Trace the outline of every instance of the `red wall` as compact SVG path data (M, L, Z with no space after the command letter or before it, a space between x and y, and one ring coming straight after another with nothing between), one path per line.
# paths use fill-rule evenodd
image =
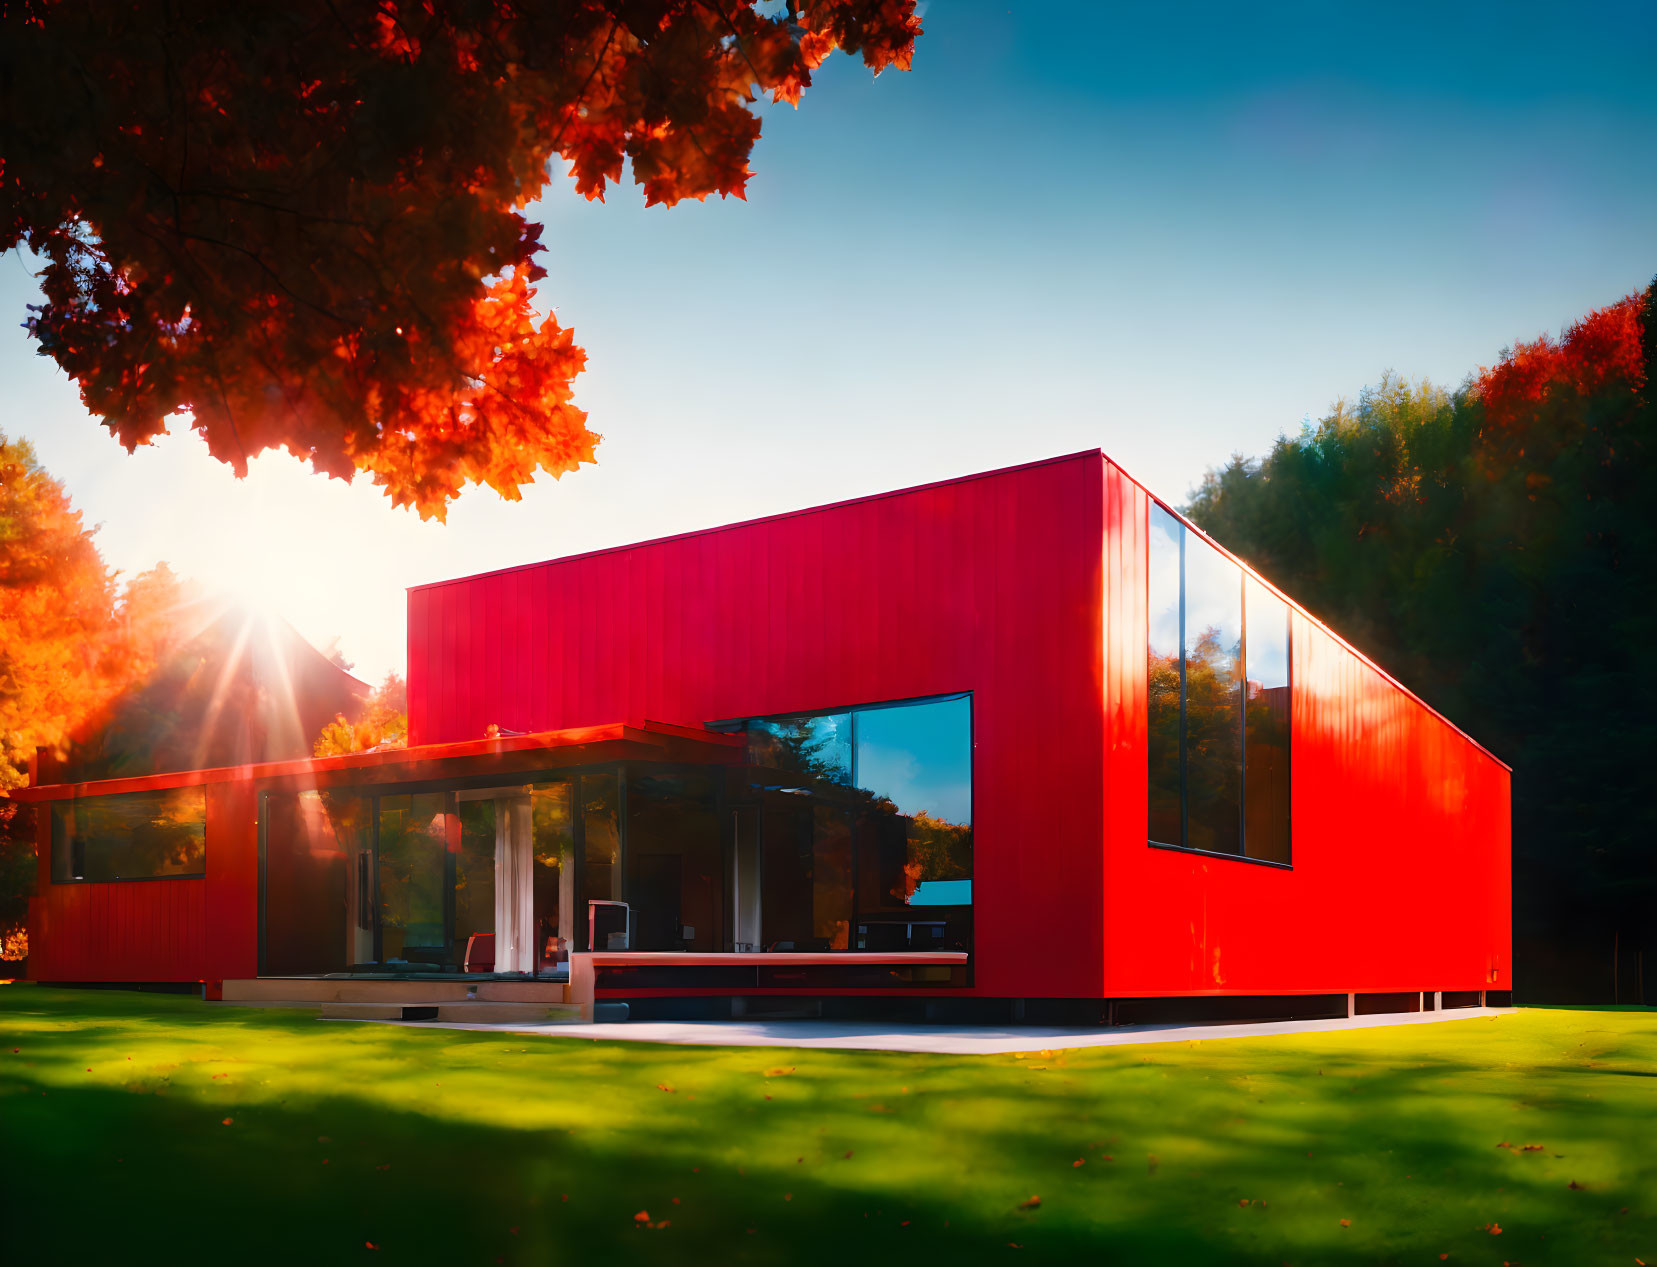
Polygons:
M30 978L41 981L180 982L255 976L257 948L257 828L253 785L243 782L206 786L206 878L53 884L50 875L50 806L36 805L39 866L37 896L30 900Z
M1102 808L1098 788L1102 735L1099 643L1103 595L1099 542L1102 458L1095 452L941 485L411 591L409 607L409 680L413 741L423 743L478 738L488 724L533 731L643 718L682 723L812 710L972 690L975 720L975 858L976 992L991 995L1097 996L1100 982Z
M1505 768L1299 609L1292 616L1291 870L1151 848L1146 845L1146 493L1107 462L1105 544L1109 585L1105 640L1109 708L1106 729L1103 983L1105 996L1511 989L1509 857L1509 774Z

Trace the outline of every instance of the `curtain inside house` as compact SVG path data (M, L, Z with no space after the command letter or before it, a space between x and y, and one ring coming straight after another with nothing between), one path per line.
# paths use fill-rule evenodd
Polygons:
M494 972L534 972L534 908L533 857L530 799L526 796L498 799L496 821L495 916L495 951Z

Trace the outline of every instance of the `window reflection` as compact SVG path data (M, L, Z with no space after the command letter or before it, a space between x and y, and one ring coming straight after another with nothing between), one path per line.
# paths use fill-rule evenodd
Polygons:
M1250 577L1245 586L1247 629L1247 666L1245 752L1245 848L1248 856L1284 863L1290 862L1290 701L1289 610L1286 603Z
M1186 844L1194 848L1227 853L1242 853L1242 570L1206 542L1192 538L1185 545L1185 731L1187 822Z
M971 700L965 697L748 723L750 786L760 805L754 819L760 838L760 925L762 945L773 950L935 949L969 944L972 867Z
M626 912L623 908L593 910L592 902L611 903L619 899L617 870L620 856L619 786L616 774L603 773L583 775L579 780L579 800L581 807L581 904L584 909L576 932L582 949L625 949L629 943Z
M629 771L628 788L626 892L633 923L632 949L712 951L723 948L723 849L714 808L712 779L705 772L661 773L639 769Z
M264 799L264 957L261 971L271 976L337 972L373 961L373 876L366 803L351 793L271 792Z
M1153 504L1148 521L1148 684L1147 715L1148 837L1151 842L1288 863L1290 854L1289 779L1290 678L1288 606L1202 537L1191 533L1169 512Z
M53 802L51 813L52 843L52 875L54 882L131 880L165 877L198 877L205 874L205 794L199 787L89 797Z
M441 961L445 967L465 967L469 958L494 968L497 951L496 924L496 861L498 828L506 828L513 802L491 798L461 800L458 805L459 848L453 852L453 922L444 943L449 949ZM510 848L505 859L509 867L516 861ZM511 970L519 970L519 965L513 964Z
M573 865L575 854L575 780L567 779L532 787L530 794L533 875L534 971L551 972L566 970L576 931Z
M1183 844L1181 772L1181 715L1182 685L1180 604L1182 527L1169 513L1153 504L1150 511L1148 593L1149 630L1148 707L1149 839L1168 844Z
M451 958L447 934L446 899L448 816L444 813L445 796L438 792L379 798L377 863L380 961L409 970L439 970Z

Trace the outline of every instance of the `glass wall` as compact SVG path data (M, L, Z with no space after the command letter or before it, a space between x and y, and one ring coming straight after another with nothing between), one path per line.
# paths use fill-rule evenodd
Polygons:
M971 700L965 695L925 702L748 722L750 793L759 803L752 820L759 834L759 936L763 948L786 952L966 948L970 943L972 856Z
M626 898L633 914L631 950L715 951L727 948L723 945L724 869L722 841L715 810L713 780L707 772L662 772L643 767L629 771L627 790Z
M54 882L139 880L143 879L201 877L205 875L205 795L201 786L81 798L54 802L51 809L51 873Z
M368 802L356 794L308 791L267 794L264 800L262 829L265 842L263 892L265 914L263 972L270 975L303 975L343 971L355 964L371 964L374 959L374 887Z
M1148 838L1152 843L1289 863L1289 624L1287 604L1198 534L1188 531L1171 513L1153 504L1150 511L1148 565Z

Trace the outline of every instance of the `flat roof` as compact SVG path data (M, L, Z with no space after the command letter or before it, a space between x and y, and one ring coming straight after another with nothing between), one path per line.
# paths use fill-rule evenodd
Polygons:
M407 748L381 749L328 756L70 783L40 784L14 790L10 795L19 802L48 802L85 796L106 795L233 782L273 782L298 786L321 783L331 786L398 783L423 779L501 774L632 759L712 763L734 760L745 746L745 737L647 720Z
M720 533L856 505L1098 456L1186 527L1215 548L1384 679L1454 731L1492 761L1511 773L1511 767L1343 636L1148 487L1098 447L1048 458L709 527L592 550L407 587L408 593L445 587L703 536Z

